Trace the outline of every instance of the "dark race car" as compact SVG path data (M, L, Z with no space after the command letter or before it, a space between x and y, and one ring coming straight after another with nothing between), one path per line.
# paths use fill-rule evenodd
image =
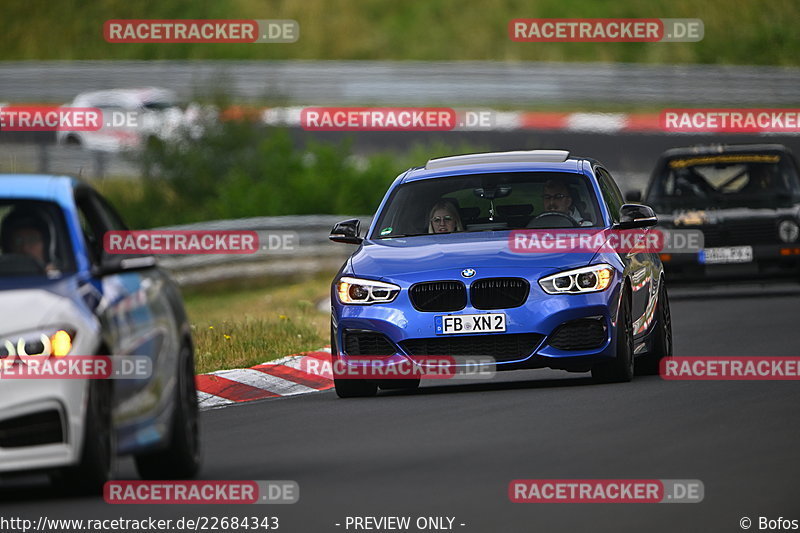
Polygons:
M749 145L715 145L671 149L662 154L654 170L643 199L638 191L628 192L628 201L641 200L657 212L660 228L680 230L702 230L704 243L699 252L661 254L665 270L671 278L744 278L778 276L796 276L800 271L800 182L795 158L785 146L774 144L753 144Z

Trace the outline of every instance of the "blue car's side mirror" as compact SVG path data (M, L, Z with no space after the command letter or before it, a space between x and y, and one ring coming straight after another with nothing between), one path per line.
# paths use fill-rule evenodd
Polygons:
M335 224L330 234L329 238L331 241L350 244L360 244L364 241L360 236L360 220L356 219L349 219Z
M657 216L651 207L640 204L625 204L621 206L619 214L620 216L619 222L615 225L619 229L633 229L653 226L657 224Z

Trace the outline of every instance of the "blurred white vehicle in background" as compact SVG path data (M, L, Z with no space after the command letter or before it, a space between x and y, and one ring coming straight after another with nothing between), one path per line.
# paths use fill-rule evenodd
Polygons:
M85 149L110 152L116 152L143 148L148 139L152 137L168 140L177 138L182 127L200 127L195 124L199 114L199 108L194 104L182 108L176 93L168 89L153 87L125 88L87 92L77 95L73 101L62 107L99 108L102 112L102 127L97 131L80 131L60 130L55 134L58 144L79 146Z

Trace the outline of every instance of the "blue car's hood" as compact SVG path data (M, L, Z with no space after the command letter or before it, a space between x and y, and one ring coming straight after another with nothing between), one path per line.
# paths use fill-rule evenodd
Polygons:
M427 235L405 238L383 239L368 241L352 256L352 274L361 276L395 278L415 273L472 268L478 270L484 268L497 272L502 269L524 269L535 271L572 268L588 265L595 253L515 253L510 250L508 238L509 232L481 232L440 235Z

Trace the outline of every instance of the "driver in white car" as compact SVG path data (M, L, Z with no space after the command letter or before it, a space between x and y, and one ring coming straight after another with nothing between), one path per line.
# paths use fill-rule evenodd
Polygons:
M19 211L15 211L4 219L2 225L2 247L4 253L21 254L32 258L43 267L48 274L58 272L56 268L49 260L48 255L50 237L47 222L40 217L32 214L26 214Z
M576 206L568 186L563 181L549 180L544 185L542 197L545 212L555 212L562 213L571 217L580 226L592 226L592 221L585 219Z

